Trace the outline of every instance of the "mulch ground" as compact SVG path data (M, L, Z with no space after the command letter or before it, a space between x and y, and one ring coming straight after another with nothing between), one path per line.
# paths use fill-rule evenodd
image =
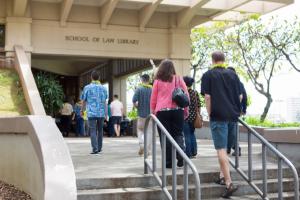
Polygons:
M24 192L16 188L12 185L7 184L1 181L0 182L0 200L30 200L32 199L31 196Z

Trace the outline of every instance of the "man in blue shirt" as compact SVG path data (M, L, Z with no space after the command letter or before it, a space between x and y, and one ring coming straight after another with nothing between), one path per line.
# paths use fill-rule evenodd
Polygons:
M91 154L96 154L102 151L103 133L103 125L106 113L106 99L108 98L108 94L106 88L102 86L99 80L100 76L98 72L94 70L91 74L91 77L92 81L89 85L85 86L82 94L81 98L86 106L87 115L88 119L89 129L91 140L92 150Z

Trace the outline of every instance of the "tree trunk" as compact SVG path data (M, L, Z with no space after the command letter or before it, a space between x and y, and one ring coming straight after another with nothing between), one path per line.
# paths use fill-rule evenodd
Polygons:
M267 102L265 106L264 110L261 116L260 117L260 121L263 122L264 122L266 118L270 108L271 104L273 100L270 94L268 94L267 96L266 94Z

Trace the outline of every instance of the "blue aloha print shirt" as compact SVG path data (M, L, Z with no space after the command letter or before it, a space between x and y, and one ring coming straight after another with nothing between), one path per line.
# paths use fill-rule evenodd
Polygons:
M101 85L99 81L94 81L89 84L90 85L85 86L80 99L86 102L86 106L87 116L88 118L97 117L105 117L106 113L106 100L108 97L108 93L106 88L102 85Z

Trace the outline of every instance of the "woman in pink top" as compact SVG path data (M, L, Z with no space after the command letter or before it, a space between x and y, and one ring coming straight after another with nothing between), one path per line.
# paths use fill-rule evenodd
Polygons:
M183 130L184 118L188 116L188 112L187 108L183 109L178 107L175 102L172 101L172 94L175 87L175 80L176 82L176 87L181 87L188 96L187 88L182 78L176 75L174 65L172 61L166 59L162 61L158 69L153 86L150 104L151 110L157 117L163 125L182 149L185 150ZM167 139L166 146L166 168L172 168L172 156L171 158L172 151L172 147L169 141ZM177 154L177 167L183 167L183 161L182 157ZM161 135L160 129L158 134Z

